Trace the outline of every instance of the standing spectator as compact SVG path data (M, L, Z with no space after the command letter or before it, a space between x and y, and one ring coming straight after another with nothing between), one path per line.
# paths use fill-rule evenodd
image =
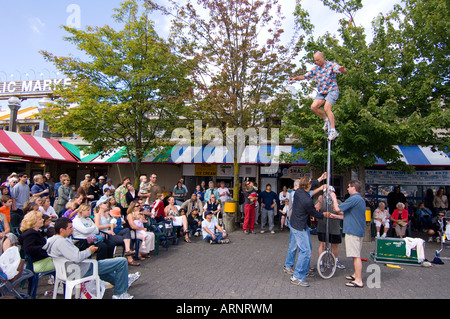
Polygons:
M274 227L274 222L275 208L277 204L278 198L277 194L271 190L271 184L267 184L265 190L260 193L258 197L259 197L261 205L261 229L260 234L265 232L266 221L268 220L269 226L269 230L271 234L275 234Z
M34 185L31 188L31 195L36 195L41 197L41 198L49 195L49 190L44 183L44 179L42 175L40 174L33 176Z
M253 186L253 182L247 181L244 185L243 191L244 201L244 212L245 218L244 216L243 230L245 234L254 233L255 215L255 204L257 201L258 197L255 191Z
M361 186L360 182L357 180L353 180L349 182L347 190L350 195L343 203L339 205L335 193L331 193L335 214L331 214L331 218L343 218L343 231L345 234L345 244L347 257L351 257L353 259L354 269L354 274L345 278L351 281L346 284L347 287L363 288L362 273L362 269L361 252L363 239L365 230L366 220L365 214L366 206L365 201L360 194ZM335 215L336 213L341 215Z
M224 204L228 199L231 194L229 191L229 190L226 186L225 188L225 184L223 181L220 183L220 187L217 190L219 194L219 199L222 205L223 207L224 205Z
M140 199L138 195L139 195L139 192L134 188L133 184L129 182L129 183L126 184L126 187L127 191L125 196L128 207L132 201Z
M157 194L161 193L163 192L161 186L160 187L157 183L157 174L154 173L150 175L150 180L149 182L151 186L150 191L150 195L148 199L148 205L152 206L152 205L157 198Z
M104 176L100 176L98 179L97 186L99 189L99 196L100 198L103 194L103 186L106 185L105 178Z
M204 200L204 190L203 192L200 185L197 185L196 188L197 189L193 192L197 195L197 199L198 199L203 202Z
M388 194L387 200L389 211L389 212L391 215L396 208L397 204L398 203L400 202L404 204L406 203L406 198L402 192L401 194L400 187L401 186L395 186L393 190L393 191Z
M86 174L85 177L85 179L80 182L80 185L81 187L84 182L87 186L88 185L90 184L91 176L90 174Z
M103 185L102 190L103 194L105 194L107 189L109 189L111 192L111 194L114 194L115 190L115 188L113 184L112 185L112 180L113 179L109 178L106 180L106 184Z
M26 173L22 173L18 175L19 179L19 182L10 190L11 192L11 197L14 199L16 208L16 212L21 215L23 215L23 207L30 197L30 189L27 182L28 180L28 176Z
M206 202L210 200L211 193L215 195L216 199L219 198L219 194L217 190L214 187L214 183L213 181L209 181L208 185L208 189L204 192L204 201Z
M57 206L56 208L58 201L59 191L59 187L63 185L63 180L70 176L67 174L60 174L59 179L59 181L54 184L55 194L55 198L54 205L53 205L56 211L57 211Z
M87 191L87 195L89 196L91 202L92 201L96 201L100 198L101 194L101 191L97 183L95 178L92 178L91 182L90 180L90 184Z
M186 188L184 188L182 183L180 180L175 187L173 189L173 196L175 199L177 205L181 205L184 203L187 193Z
M55 183L52 178L50 172L46 172L44 175L45 180L44 181L48 186L49 190L49 194L50 202L52 206L54 205L55 197Z
M311 216L317 219L322 219L326 213L321 213L317 210L321 207L315 207L309 192L311 188L311 179L308 177L302 177L297 183L299 186L294 195L294 200L290 222L290 228L293 238L299 251L296 265L290 280L290 283L304 287L308 287L310 283L306 282L306 277L311 275L309 272L312 246L311 242L309 225ZM294 265L296 250L290 245L286 258L285 267L285 271L291 270Z
M345 266L339 262L338 256L339 254L339 246L342 241L340 225L340 220L328 218L318 220L317 226L317 232L318 238L320 243L318 252L319 256L325 250L327 241L331 244L331 249L332 253L336 258L336 267L340 269L345 269ZM333 213L333 203L331 197L331 195L327 201L327 194L324 189L324 194L319 196L318 201L320 205L320 211ZM334 193L335 191L334 187L331 185L329 191ZM328 241L326 237L327 229L327 220L328 222L328 236L329 234ZM337 204L341 204L339 200Z
M70 184L71 181L69 176L68 175L62 179L62 184L59 188L58 191L58 195L57 204L55 210L59 215L65 208L67 203L75 197L75 193L72 188Z
M448 208L448 199L446 195L445 194L445 189L442 187L440 187L433 199L433 205L435 210L435 214L433 215L437 215L440 211L446 211Z
M124 209L128 208L128 204L126 198L126 194L128 191L126 185L131 182L131 181L129 177L125 177L122 179L122 183L115 191L114 196L115 198L117 203L121 205Z

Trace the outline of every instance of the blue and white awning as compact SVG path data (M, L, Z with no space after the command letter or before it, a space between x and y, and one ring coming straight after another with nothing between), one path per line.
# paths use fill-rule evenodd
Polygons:
M166 163L189 164L233 164L233 158L225 146L205 146L201 147L193 146L175 146L168 149L162 149L157 152L151 152L144 158L143 163ZM280 160L281 153L297 153L299 150L291 145L247 145L239 161L242 164L270 164L274 163L304 165L308 164L307 160L301 159L294 162L286 163ZM409 165L416 166L450 166L450 155L439 151L433 152L431 147L413 146L400 146L395 146L402 156L402 160ZM82 162L99 163L129 163L130 161L127 157L126 148L120 148L103 157L99 155L90 157L88 161ZM374 165L376 166L386 166L386 162L380 159Z
M431 147L414 146L403 146L399 145L393 147L397 148L402 156L402 160L409 165L416 166L450 166L450 159L449 154L439 151L433 152ZM374 165L386 165L386 162L380 159Z

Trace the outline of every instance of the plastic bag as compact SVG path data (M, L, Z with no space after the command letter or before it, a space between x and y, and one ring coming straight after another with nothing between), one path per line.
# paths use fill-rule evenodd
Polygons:
M17 246L12 246L9 248L4 252L0 256L0 268L5 275L6 273L8 280L9 280L13 278L17 275L19 274L18 267L21 261L21 257Z
M104 295L104 293L106 289L106 283L102 280L100 280L100 295L96 297L96 282L95 280L91 280L81 284L81 289L80 298L83 299L102 299Z

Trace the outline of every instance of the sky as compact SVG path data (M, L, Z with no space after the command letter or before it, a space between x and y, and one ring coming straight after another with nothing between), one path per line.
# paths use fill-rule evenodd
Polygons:
M51 63L45 61L39 51L44 50L59 56L66 56L70 55L79 56L80 54L72 44L64 41L63 37L68 35L60 26L72 24L83 29L87 26L102 26L107 24L113 27L117 24L112 18L113 9L120 6L121 0L17 0L13 1L1 0L2 16L0 20L0 82L7 81L59 78L63 77ZM334 13L324 6L320 0L302 0L302 6L309 12L311 21L315 26L315 35L319 36L328 31L334 35L339 27L339 19L343 17ZM355 19L356 24L365 27L369 41L372 20L381 12L385 14L392 9L395 3L399 4L400 0L363 0L363 9L357 12ZM284 28L287 34L292 29L295 0L280 0L283 12L286 17ZM161 37L167 36L170 24L166 17L154 14L152 18L155 23L155 29ZM22 102L22 108L37 103L35 99ZM0 101L0 106L3 111L8 108L6 101Z

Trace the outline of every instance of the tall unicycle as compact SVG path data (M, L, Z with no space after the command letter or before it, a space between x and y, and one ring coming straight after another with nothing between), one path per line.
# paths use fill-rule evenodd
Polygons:
M336 268L336 258L332 253L329 241L329 218L326 218L325 250L320 254L317 263L317 269L319 274L322 278L327 279L331 278L335 274ZM330 194L330 190L331 162L331 140L327 139L328 144L327 165L327 185L326 192L324 195L326 202L326 211L330 213L330 209L332 206L332 202ZM329 123L328 125L328 131L330 130Z

